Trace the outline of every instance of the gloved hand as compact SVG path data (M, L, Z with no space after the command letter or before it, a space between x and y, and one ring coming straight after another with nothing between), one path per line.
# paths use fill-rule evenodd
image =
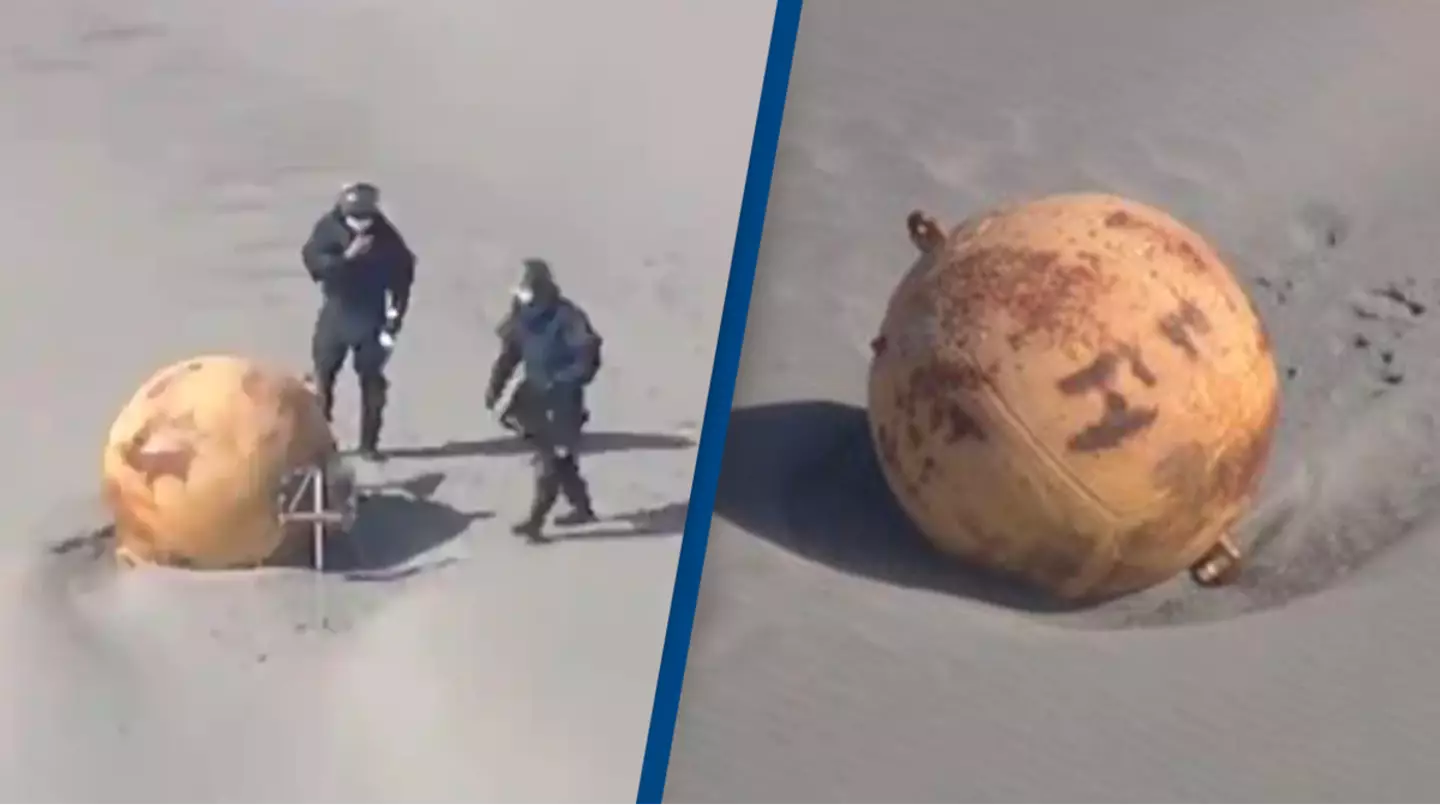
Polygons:
M361 233L355 236L346 247L343 254L344 259L348 261L353 261L368 252L372 245L374 239L373 235Z
M403 323L403 315L394 306L390 306L387 310L385 324L383 328L383 332L388 333L392 338L396 337L400 333Z

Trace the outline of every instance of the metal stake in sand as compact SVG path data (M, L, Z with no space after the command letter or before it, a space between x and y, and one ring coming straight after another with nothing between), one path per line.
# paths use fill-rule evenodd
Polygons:
M325 545L329 527L344 527L349 521L346 514L331 508L327 501L329 483L325 468L318 465L306 469L300 486L295 492L282 517L284 523L304 523L310 525L314 566L317 575L315 589L317 622L321 629L329 629L325 597ZM311 491L311 512L296 511L307 488Z
M328 629L328 614L326 610L325 595L325 525L318 520L312 524L312 539L313 557L316 574L316 606L320 629ZM325 510L325 478L323 470L316 470L312 476L311 486L313 490L312 503L315 514L323 514Z

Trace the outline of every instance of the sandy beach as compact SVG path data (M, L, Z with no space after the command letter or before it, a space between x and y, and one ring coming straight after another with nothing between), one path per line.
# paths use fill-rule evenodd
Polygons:
M7 181L0 370L13 398L2 430L12 467L0 501L6 521L0 552L0 717L0 798L13 802L634 801L775 4L527 2L258 0L243 4L178 0L17 0L0 9L0 166ZM305 372L318 293L299 263L299 246L345 181L378 182L389 212L420 258L412 311L390 367L392 389L383 444L396 458L358 470L371 498L362 507L351 560L323 579L328 630L318 627L316 576L296 570L201 574L151 568L119 574L81 538L104 527L98 496L101 450L110 420L150 372L186 356L235 351ZM603 521L535 549L508 534L529 503L529 461L481 406L497 323L524 256L543 256L606 338L606 367L594 389L586 468ZM347 367L338 389L337 436L355 443L357 383Z
M832 0L805 6L666 790L667 801L824 802L1418 802L1439 788L1440 691L1432 619L1440 610L1432 577L1440 576L1440 355L1435 352L1440 275L1433 262L1440 211L1440 99L1429 85L1440 64L1431 33L1440 22L1440 7L1401 3L1279 0L1166 4L1119 0L1066 4L1026 0L878 3ZM1198 590L1185 579L1084 611L1064 611L929 554L886 496L866 432L863 409L869 348L891 289L916 256L903 230L906 213L920 206L950 224L1000 201L1066 191L1107 191L1166 208L1218 246L1265 318L1283 381L1282 422L1257 506L1238 534L1255 551L1243 578L1228 590Z

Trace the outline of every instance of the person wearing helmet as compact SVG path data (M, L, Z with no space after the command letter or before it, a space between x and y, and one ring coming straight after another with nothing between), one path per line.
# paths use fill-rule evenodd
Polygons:
M587 486L578 466L578 443L585 418L583 390L593 379L599 367L601 339L582 309L563 296L546 261L527 259L520 282L513 292L511 311L496 330L502 346L491 370L484 406L493 411L517 370L524 372L501 418L528 439L534 449L535 489L529 513L513 530L533 542L544 541L543 525L561 494L573 509L556 519L556 525L576 526L596 520Z
M302 259L312 279L320 286L323 299L316 321L312 342L315 387L327 420L333 417L334 387L340 370L348 356L358 377L361 397L360 454L375 461L380 458L378 445L389 385L383 369L408 311L417 260L401 235L381 210L379 189L373 184L362 182L345 185L332 208L319 219L302 249Z

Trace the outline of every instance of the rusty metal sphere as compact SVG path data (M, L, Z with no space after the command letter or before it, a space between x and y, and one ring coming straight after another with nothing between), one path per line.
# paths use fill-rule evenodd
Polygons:
M103 494L114 519L118 556L126 563L144 562L200 569L219 569L259 565L272 558L296 529L281 526L278 496L290 475L333 458L337 447L314 395L304 381L254 361L234 356L205 356L176 363L157 372L140 387L113 422L103 454Z
M909 216L909 233L922 255L892 295L874 349L867 396L871 433L887 482L904 510L937 548L983 567L1012 575L1064 599L1089 601L1145 589L1188 569L1201 584L1222 584L1238 570L1239 555L1228 530L1248 506L1267 459L1278 407L1278 376L1263 325L1246 293L1204 238L1159 209L1106 194L1069 194L998 208L967 220L947 234L920 211Z

